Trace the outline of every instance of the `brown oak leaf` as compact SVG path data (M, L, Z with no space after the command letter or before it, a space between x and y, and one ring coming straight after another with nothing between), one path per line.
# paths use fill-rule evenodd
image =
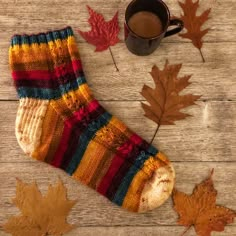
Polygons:
M103 51L109 48L114 64L118 72L118 69L114 60L114 57L110 48L110 46L114 46L116 44L120 41L118 37L118 36L120 29L118 22L118 10L116 13L113 18L109 21L105 22L104 16L96 12L91 8L87 6L90 17L88 21L91 26L91 30L87 32L85 32L78 30L78 31L83 38L89 43L95 45L96 47L95 51Z
M198 48L201 54L203 62L205 62L201 49L203 44L202 39L208 32L209 28L202 30L201 29L201 28L205 22L209 19L209 16L211 9L208 9L198 16L196 15L199 7L199 0L195 2L192 1L194 0L185 0L185 3L179 2L178 2L183 11L184 15L181 15L180 19L182 19L184 23L184 26L188 32L179 34L181 37L185 38L190 39L195 47Z
M48 190L45 196L42 196L41 192L40 192L36 183L28 184L22 182L21 180L17 179L16 196L13 200L13 203L21 210L21 215L15 216L10 217L3 227L3 229L8 233L10 233L14 236L36 236L57 235L61 235L73 229L75 226L67 223L66 218L70 211L77 201L72 201L67 199L67 191L62 182L60 181L54 186L49 185Z
M155 133L152 139L151 144L154 139L160 125L174 125L174 121L184 119L189 115L180 111L182 109L195 104L195 101L201 97L190 94L183 95L179 95L180 92L186 88L190 84L189 80L191 77L191 75L185 76L181 78L177 77L180 70L183 64L169 65L168 60L167 60L163 70L160 70L157 66L153 66L151 73L150 73L154 81L155 85L154 89L146 85L144 85L142 89L141 94L147 101L150 105L144 103L140 103L145 112L145 116L153 121L158 125Z
M188 227L184 234L193 225L198 236L210 236L212 231L223 231L226 225L232 223L236 215L235 211L222 206L216 205L216 200L217 192L214 187L212 177L213 171L212 169L211 175L205 180L199 184L195 186L192 194L188 195L175 189L174 188L173 195L174 208L179 215L178 224Z

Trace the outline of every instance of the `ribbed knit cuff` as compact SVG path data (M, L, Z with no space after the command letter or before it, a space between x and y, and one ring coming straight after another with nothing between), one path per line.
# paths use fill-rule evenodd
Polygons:
M69 26L65 28L64 29L49 31L45 33L31 34L14 35L11 39L11 46L18 45L26 44L41 43L45 43L59 39L63 40L70 36L74 36L72 28Z
M86 83L78 50L71 27L67 27L60 30L51 31L44 33L29 35L14 35L11 40L12 45L9 50L9 62L12 73L13 80L20 98L54 99L57 99L69 92L76 89L82 84Z

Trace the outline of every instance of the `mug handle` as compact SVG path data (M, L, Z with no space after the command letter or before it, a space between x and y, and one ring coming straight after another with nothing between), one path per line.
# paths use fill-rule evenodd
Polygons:
M166 32L164 36L165 37L167 37L175 34L180 32L184 27L184 22L182 20L178 19L171 19L170 22L169 26L171 26L176 25L177 27L173 29Z

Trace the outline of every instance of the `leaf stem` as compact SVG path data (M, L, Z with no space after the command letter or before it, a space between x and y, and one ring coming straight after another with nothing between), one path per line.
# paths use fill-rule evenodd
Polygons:
M202 52L201 48L199 49L202 59L203 63L205 63L205 59Z
M179 236L181 236L185 235L187 232L187 230L188 232L191 227L191 224L190 226L186 228L184 232Z
M152 144L155 138L160 126L160 124L158 124L155 132L150 142L150 144Z
M114 59L114 57L110 47L109 46L109 50L112 57L113 62L116 68L116 71L120 71L119 70Z

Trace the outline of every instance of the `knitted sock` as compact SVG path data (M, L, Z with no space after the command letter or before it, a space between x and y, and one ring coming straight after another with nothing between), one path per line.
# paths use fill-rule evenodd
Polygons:
M136 212L143 212L154 208L160 205L169 197L173 188L175 175L172 166L167 158L155 148L129 129L125 124L105 110L93 96L86 82L82 68L81 62L72 29L68 27L61 30L33 35L17 35L13 36L9 53L10 64L14 81L20 100L16 121L16 136L19 144L26 154L33 158L50 164L55 167L62 169L75 179L89 186L123 208Z

